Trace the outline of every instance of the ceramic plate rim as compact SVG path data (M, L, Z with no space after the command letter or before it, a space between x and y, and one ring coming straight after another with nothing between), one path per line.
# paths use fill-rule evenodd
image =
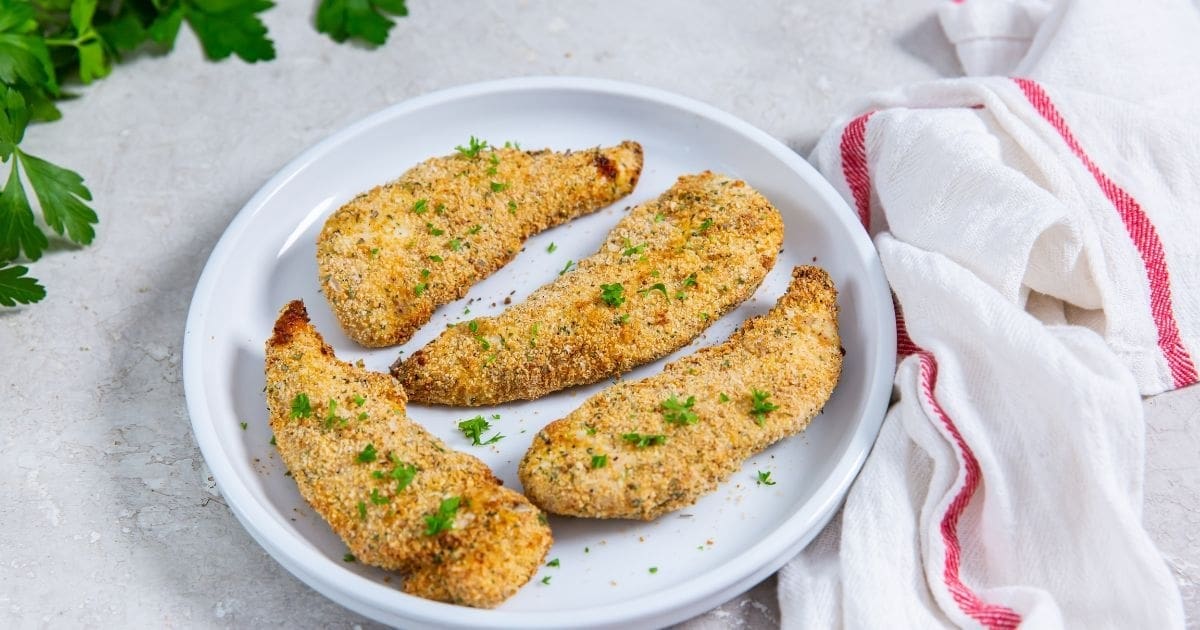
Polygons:
M739 118L707 104L663 90L612 80L577 77L524 77L474 83L437 91L393 104L343 128L305 150L268 180L236 214L209 256L192 297L184 333L183 374L187 407L198 445L218 487L244 528L281 565L319 592L345 606L378 620L382 616L426 624L505 628L543 628L583 622L594 627L658 620L725 592L753 576L773 573L813 538L836 511L869 452L880 429L890 393L895 359L895 322L889 289L874 247L841 196L802 157L776 139ZM415 598L359 575L343 572L322 573L319 569L329 560L277 523L236 474L215 429L203 383L201 334L209 320L203 307L214 292L219 270L229 262L233 244L268 201L313 162L360 132L424 109L482 95L528 91L590 92L647 101L693 114L761 146L805 181L832 211L830 219L839 224L863 264L874 303L863 305L864 318L879 350L869 370L868 399L848 447L809 501L747 551L714 570L663 590L622 602L571 611L531 612L474 609Z

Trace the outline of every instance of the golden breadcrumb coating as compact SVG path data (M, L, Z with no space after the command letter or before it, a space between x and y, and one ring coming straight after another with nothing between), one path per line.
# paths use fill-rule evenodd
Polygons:
M534 575L553 542L543 514L518 493L502 486L487 466L477 458L450 449L405 415L406 396L391 377L340 361L309 322L303 302L293 301L282 310L266 349L266 390L271 424L281 456L303 496L345 542L359 562L405 573L403 590L416 596L477 607L494 607L513 594ZM437 532L439 522L451 528Z
M643 154L639 143L628 141L614 147L560 153L489 147L472 156L461 154L430 159L413 167L395 181L355 197L330 216L317 239L317 259L321 289L345 332L366 347L382 347L405 342L430 318L437 307L464 296L470 287L513 259L529 236L613 203L633 190L642 170Z
M614 376L666 355L688 343L718 318L753 294L773 264L782 242L783 226L779 212L768 200L744 182L708 172L682 177L658 199L636 207L613 228L599 251L495 318L483 317L449 328L427 346L391 367L413 401L453 405L488 405L519 399L534 399L553 391Z
M827 273L816 267L796 267L790 288L769 314L748 320L729 340L667 365L662 373L640 381L618 383L589 398L579 409L545 427L535 438L518 469L527 497L548 512L581 517L651 519L692 503L741 468L746 459L780 439L802 431L827 402L840 376L843 352L838 337L836 291Z

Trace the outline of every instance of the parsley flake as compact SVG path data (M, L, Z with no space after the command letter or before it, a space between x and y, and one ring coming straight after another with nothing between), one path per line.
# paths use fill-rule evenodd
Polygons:
M750 412L758 425L762 426L765 421L765 415L778 409L779 406L768 401L770 394L756 389L752 391L752 406Z
M357 407L362 407L365 403L366 399L362 396L356 394L352 399Z
M662 402L660 407L665 421L672 424L681 425L688 425L698 423L698 415L692 409L695 402L695 396L689 396L683 403L673 395Z
M607 464L608 460L608 456L602 454L600 455L593 455L591 461L591 468L595 469L604 468Z
M542 578L541 583L545 585L549 585L551 580L552 576L547 575Z
M425 536L433 536L449 530L453 529L455 515L461 504L461 497L453 496L445 499L441 502L436 513L424 517L426 528L424 532Z
M621 283L615 283L611 284L601 284L601 298L604 303L611 307L615 308L621 306L625 301L624 288Z
M425 224L429 234L433 236L440 236L444 234L444 230L435 227L430 221Z
M695 234L703 234L712 226L714 222L711 218L705 218L696 231Z
M493 193L498 193L504 191L508 187L507 183L493 181L490 184L490 188Z
M240 422L241 429L244 431L247 430L248 424L247 422Z
M311 404L309 399L306 393L300 393L292 400L291 407L291 417L296 418L304 418L311 417L312 413Z
M351 553L345 553L343 559L343 561L347 563L352 563L356 561L356 557Z
M553 253L557 248L556 244L552 241L546 249L547 253Z
M367 519L367 507L365 501L359 501L357 504L357 509L360 519L364 521Z
M485 440L481 439L484 433L490 430L492 426L482 414L475 417L460 421L458 427L465 437L472 439L471 445L476 446L489 445L500 441L504 436L499 433Z
M718 399L721 404L729 402L730 399L726 393L722 392L719 395Z
M666 298L668 294L665 284L660 282L646 288L644 288L638 291L639 294L644 296L654 291L660 291Z
M665 217L662 213L656 213L653 218L653 222L657 223L662 221L666 218Z
M758 485L765 485L769 486L777 484L776 482L770 479L771 473L770 471L758 471L756 480Z
M649 567L649 569L648 570L650 574L656 574L658 571L658 567Z
M419 215L424 214L428 209L428 200L423 198L416 201L412 209L412 212Z
M625 248L622 252L622 257L634 256L642 253L648 245L644 244L632 246L628 238L624 239Z
M370 463L376 461L377 457L377 452L372 443L368 443L361 452L357 454L356 461L360 463Z
M481 230L483 226L476 224L469 229L467 233L471 235L478 234Z
M515 201L509 200L507 203L507 208L510 214L515 214L517 210L517 205Z
M621 435L622 439L638 448L645 448L649 446L660 445L665 444L667 440L667 436L662 434L642 434L634 432L635 433L626 433Z
M558 275L561 276L568 272L574 264L574 261L568 260L563 268L559 271Z
M373 488L369 497L371 503L377 505L381 505L386 504L390 502L390 498L379 493L378 488Z
M414 296L420 297L424 294L428 287L428 283L419 283L413 286L413 292Z
M548 567L558 567L560 566L560 562L559 558L554 558L545 565Z
M459 239L455 238L450 240L447 244L448 248L452 251L456 252L460 250L463 242Z
M392 469L385 474L397 482L396 493L400 493L411 484L418 471L416 465L403 463L395 454L390 454L389 459L393 465ZM375 478L380 478L384 475L381 475Z
M487 140L478 139L472 135L469 140L467 148L460 145L455 147L460 156L472 159L478 157L479 153L488 146Z

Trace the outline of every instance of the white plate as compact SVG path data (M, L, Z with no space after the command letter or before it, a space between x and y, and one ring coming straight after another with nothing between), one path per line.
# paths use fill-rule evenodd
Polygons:
M895 349L894 317L889 291L873 247L847 206L813 168L784 145L736 118L701 103L653 89L592 79L534 78L474 84L419 97L370 116L309 149L269 181L237 215L214 250L195 291L185 333L183 370L189 411L202 453L230 507L253 537L287 569L332 600L378 621L406 626L539 628L661 626L698 614L733 597L767 577L808 543L835 511L875 440L890 392ZM263 389L263 345L279 308L289 299L304 298L315 325L344 360L363 359L369 369L385 370L401 350L411 354L453 321L501 312L505 296L516 302L555 277L565 263L591 254L629 206L658 196L682 174L708 169L744 178L782 211L786 226L784 252L756 295L675 355L633 371L630 380L656 373L666 361L724 339L744 318L767 311L783 291L793 265L816 263L828 269L840 290L841 332L846 354L842 379L825 411L803 435L785 440L750 460L740 472L694 506L649 523L550 518L556 542L549 555L562 565L543 568L517 595L495 610L478 610L419 599L397 591L398 577L343 560L345 546L304 502L271 445ZM577 149L635 139L645 147L645 169L634 194L612 207L533 237L517 259L471 290L467 298L441 308L408 344L396 349L366 351L344 337L318 290L313 242L326 216L353 195L392 179L425 158L450 152L473 134L496 143L515 139L525 148ZM476 409L451 409L411 405L409 414L449 444L483 458L509 487L519 487L515 467L537 431L609 383L560 392L536 401ZM502 415L498 427L507 437L493 447L471 447L453 421L481 413ZM769 471L777 486L755 485L758 470Z

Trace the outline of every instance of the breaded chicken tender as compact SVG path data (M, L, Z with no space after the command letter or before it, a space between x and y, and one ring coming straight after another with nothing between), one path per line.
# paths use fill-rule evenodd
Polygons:
M778 440L802 431L828 400L840 376L843 354L838 335L836 291L828 275L817 267L797 267L788 291L768 314L748 320L729 340L667 365L662 373L640 381L618 383L595 395L568 416L550 423L535 437L518 470L527 496L538 506L552 513L582 517L650 519L691 504L742 467L745 460Z
M316 243L320 287L346 334L365 347L382 347L405 342L430 318L437 307L462 297L472 285L496 271L518 253L529 236L611 204L633 191L644 163L641 145L628 141L614 147L562 153L490 147L472 138L471 146L454 155L430 159L405 172L400 178L354 198L328 217Z
M533 576L553 542L543 514L519 493L501 486L488 467L476 458L447 448L442 442L406 417L406 396L391 377L337 360L332 350L310 324L303 303L294 300L282 310L266 348L266 389L271 425L280 454L307 502L326 520L360 562L404 573L403 589L410 594L436 600L485 608L501 604Z
M614 227L599 251L496 317L475 319L449 328L427 346L391 367L413 401L452 405L488 405L519 399L533 399L557 390L614 376L666 355L688 343L723 314L752 295L772 266L782 242L783 226L779 212L766 198L740 180L706 172L682 177L658 199L636 207Z

